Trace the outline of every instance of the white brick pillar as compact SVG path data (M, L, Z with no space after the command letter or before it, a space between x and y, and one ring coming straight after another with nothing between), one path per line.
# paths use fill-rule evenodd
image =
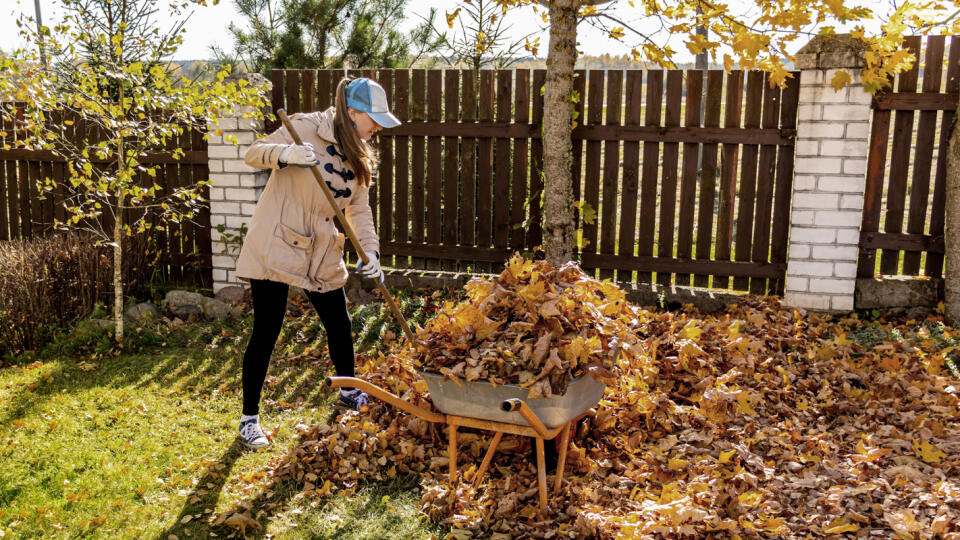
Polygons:
M788 306L827 311L848 311L853 310L859 239L868 148L871 95L863 90L859 73L864 64L861 46L847 36L816 37L799 51L796 57L796 67L802 71L799 101L794 184L792 201L790 238L784 303ZM851 83L839 91L833 89L831 81L838 70L844 70L852 77Z
M208 143L208 157L211 185L210 192L213 277L215 293L229 285L245 285L235 277L236 261L242 240L241 233L244 224L248 227L258 200L267 182L269 171L264 171L247 166L243 159L245 152L263 130L263 121L243 117L249 110L240 109L220 119L210 128ZM269 96L269 81L257 74L241 74L253 84L266 85L265 93ZM219 224L224 227L223 235L218 229Z

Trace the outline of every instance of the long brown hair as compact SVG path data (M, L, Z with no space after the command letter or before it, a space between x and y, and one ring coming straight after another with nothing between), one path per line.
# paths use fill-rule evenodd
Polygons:
M334 134L347 161L353 169L361 185L369 187L372 176L371 171L376 166L377 156L373 146L361 139L358 134L348 113L345 95L345 88L355 78L351 77L343 77L336 88L335 107Z

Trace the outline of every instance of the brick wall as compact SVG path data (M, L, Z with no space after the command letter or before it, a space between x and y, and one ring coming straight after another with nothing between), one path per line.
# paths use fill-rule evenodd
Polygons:
M855 50L837 54L835 45L825 47L822 38L817 38L797 54L797 67L802 70L799 102L795 168L785 301L789 306L828 311L848 311L853 309L856 283L856 268L868 147L871 95L864 91L859 78L862 56ZM838 92L829 84L838 69L843 69L853 77L851 83ZM819 53L820 48L831 49L831 53Z
M269 172L249 167L243 162L243 156L256 137L258 132L262 132L262 122L243 117L241 111L234 115L222 118L214 128L222 130L222 136L213 131L209 134L208 151L210 178L213 184L210 190L212 236L214 293L227 286L241 284L235 277L236 258L239 253L240 242L226 243L225 239L238 234L244 224L248 226L259 198L267 182ZM221 235L217 225L224 225L226 235ZM231 136L236 137L236 143L231 141Z

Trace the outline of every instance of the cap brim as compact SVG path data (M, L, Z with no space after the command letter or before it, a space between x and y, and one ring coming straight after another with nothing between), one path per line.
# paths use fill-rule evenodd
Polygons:
M383 128L392 128L400 125L401 121L396 116L389 112L379 113L367 112L368 115Z

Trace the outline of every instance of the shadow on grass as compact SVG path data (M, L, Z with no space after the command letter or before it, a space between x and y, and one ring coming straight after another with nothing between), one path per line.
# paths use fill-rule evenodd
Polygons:
M158 539L167 540L171 534L181 538L186 537L184 531L189 529L191 534L201 538L209 537L210 527L206 521L201 521L197 518L206 518L214 511L221 492L237 459L242 455L244 448L242 441L237 436L219 459L207 466L204 474L198 481L191 493L187 495L184 505L168 529L158 535ZM187 515L192 517L185 523L183 522Z

